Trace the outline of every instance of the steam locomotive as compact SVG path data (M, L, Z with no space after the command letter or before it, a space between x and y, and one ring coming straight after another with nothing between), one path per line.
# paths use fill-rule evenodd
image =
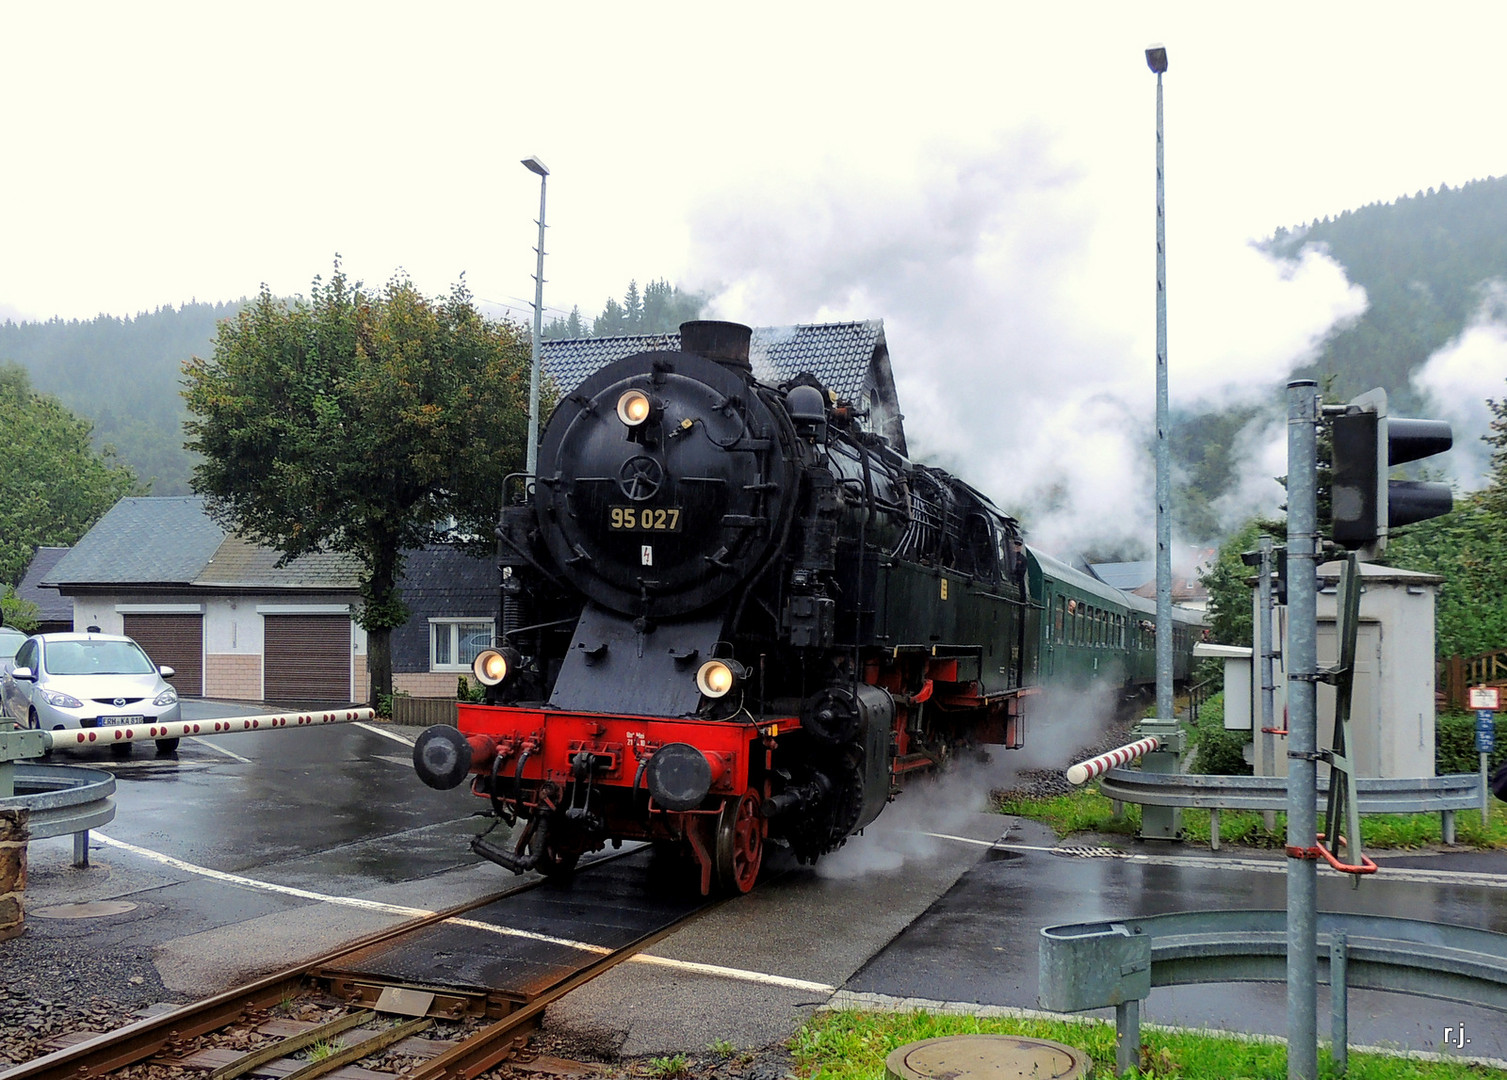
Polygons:
M632 838L677 847L698 869L701 891L747 892L758 877L767 844L787 845L801 861L814 861L872 822L907 779L979 744L1022 745L1028 701L1046 681L1135 683L1152 679L1149 606L1024 546L1018 522L961 479L905 459L810 373L770 386L755 379L749 360L750 328L726 322L684 323L678 351L640 352L604 365L561 400L544 431L530 496L504 509L499 528L503 634L473 664L486 704L459 704L458 725L428 728L414 746L415 771L430 787L451 788L466 780L508 830L506 844L478 836L472 850L508 869L568 877L583 853ZM1179 673L1186 677L1194 623L1178 626Z

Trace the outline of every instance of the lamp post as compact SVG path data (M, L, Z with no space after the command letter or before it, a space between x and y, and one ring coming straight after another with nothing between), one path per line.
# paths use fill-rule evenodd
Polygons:
M1168 69L1167 51L1163 45L1153 44L1144 51L1148 65L1157 78L1156 117L1156 316L1157 322L1156 411L1156 704L1158 721L1165 724L1174 723L1173 690L1173 634L1171 608L1171 526L1170 519L1171 473L1169 438L1167 343L1164 155L1163 122L1163 75Z
M538 221L539 228L535 282L535 290L526 457L526 474L531 479L536 475L539 432L540 348L542 329L542 297L545 225L545 204L548 169L535 155L521 161L528 170L540 177L540 205Z

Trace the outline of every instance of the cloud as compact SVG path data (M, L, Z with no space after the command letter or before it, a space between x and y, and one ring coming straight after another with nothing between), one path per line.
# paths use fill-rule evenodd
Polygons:
M1490 448L1481 438L1489 432L1492 415L1485 400L1507 398L1507 284L1496 280L1483 289L1481 304L1463 332L1435 354L1413 375L1412 384L1429 400L1433 416L1450 421L1454 432L1454 445L1449 453L1427 463L1445 467L1462 491L1474 491L1486 486L1490 468Z
M1155 294L1153 205L1131 225L1101 193L1115 181L1068 142L1029 125L979 145L958 142L928 147L923 168L894 162L887 179L852 170L827 170L797 185L765 175L702 202L692 214L693 265L704 275L691 286L713 293L715 315L760 325L883 317L912 455L962 475L1008 508L1021 509L1034 542L1057 552L1149 540L1154 531ZM1365 310L1365 298L1323 250L1309 246L1291 261L1273 258L1240 234L1190 221L1169 253L1169 376L1174 406L1215 408L1261 400L1279 402L1287 374L1315 355L1326 335Z

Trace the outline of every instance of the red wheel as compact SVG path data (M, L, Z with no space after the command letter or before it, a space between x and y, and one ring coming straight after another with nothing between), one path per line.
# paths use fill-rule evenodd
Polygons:
M718 887L725 892L746 893L751 890L761 870L765 824L759 812L761 800L755 791L750 790L737 800L727 802L719 818L716 842L716 870Z

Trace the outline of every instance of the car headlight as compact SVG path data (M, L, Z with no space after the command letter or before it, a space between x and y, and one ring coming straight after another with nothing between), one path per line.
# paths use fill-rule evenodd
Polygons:
M82 708L83 704L79 699L58 691L43 689L39 692L47 703L55 707L74 709Z
M697 687L704 696L714 699L724 697L734 689L746 673L742 665L731 659L714 659L708 661L699 668L696 677Z
M154 699L154 705L160 707L172 705L178 702L178 694L174 688L170 687Z

